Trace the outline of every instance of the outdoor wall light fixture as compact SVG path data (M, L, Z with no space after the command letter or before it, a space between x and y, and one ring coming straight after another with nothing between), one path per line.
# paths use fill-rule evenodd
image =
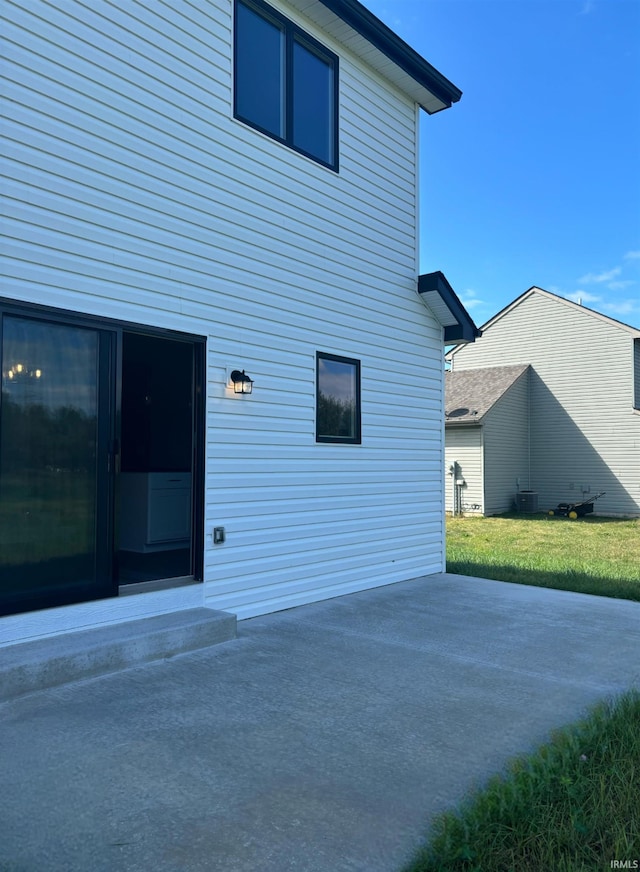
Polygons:
M233 370L230 375L230 379L233 384L234 393L239 394L251 394L252 392L253 380L244 372L246 371Z

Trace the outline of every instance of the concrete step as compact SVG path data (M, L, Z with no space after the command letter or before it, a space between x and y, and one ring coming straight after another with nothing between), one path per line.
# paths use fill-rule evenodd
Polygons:
M99 628L67 633L52 637L0 647L0 702L36 691L62 685L73 681L110 673L141 664L204 648L236 638L236 616L231 614L206 608L195 608Z

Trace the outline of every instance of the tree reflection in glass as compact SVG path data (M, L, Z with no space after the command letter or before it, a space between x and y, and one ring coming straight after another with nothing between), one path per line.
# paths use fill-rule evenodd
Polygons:
M32 589L34 594L42 593L48 586L90 582L95 572L96 506L96 478L98 334L92 330L17 317L5 317L3 324L2 367L2 401L0 409L0 580L4 589Z
M359 361L318 353L317 364L317 394L316 437L318 441L327 441L360 442L359 403Z

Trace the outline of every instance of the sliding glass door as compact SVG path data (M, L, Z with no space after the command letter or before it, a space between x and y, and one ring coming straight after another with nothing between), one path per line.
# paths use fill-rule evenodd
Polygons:
M115 594L111 562L112 554L110 530L112 495L109 447L112 436L112 395L115 335L112 331L5 312L2 316L0 336L1 367L0 438L0 615Z

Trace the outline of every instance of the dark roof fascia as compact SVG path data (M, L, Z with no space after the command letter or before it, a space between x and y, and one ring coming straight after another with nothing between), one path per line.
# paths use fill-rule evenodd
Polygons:
M320 0L320 2L378 49L419 84L426 88L445 104L445 109L460 100L463 92L459 89L366 8L357 0Z
M444 343L460 342L464 343L473 342L482 335L482 332L475 324L444 275L440 270L431 273L420 275L418 279L418 293L437 292L457 322L457 324L444 327Z

